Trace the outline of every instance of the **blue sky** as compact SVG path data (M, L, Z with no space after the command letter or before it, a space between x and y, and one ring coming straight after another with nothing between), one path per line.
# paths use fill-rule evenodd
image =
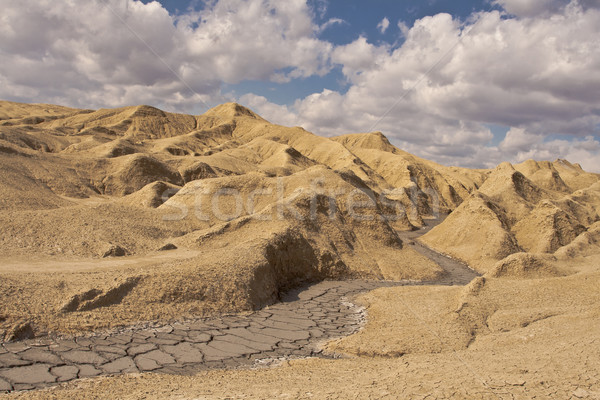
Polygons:
M348 44L363 36L370 42L378 44L388 44L394 48L400 46L404 41L404 37L397 23L402 22L411 27L414 21L424 17L441 13L448 13L461 20L467 20L473 13L501 8L487 0L462 1L448 0L382 0L360 1L337 0L323 1L313 0L309 2L314 11L315 19L319 25L331 20L342 20L331 25L318 34L319 38L338 45ZM325 88L343 93L350 87L344 78L339 65L324 76L312 76L285 83L266 82L262 80L247 80L237 84L224 84L223 89L240 96L246 93L253 93L267 98L274 103L291 106L299 98L303 98L313 93L321 91ZM202 10L207 5L203 2L196 0L160 0L161 4L174 15L184 14L192 10ZM488 126L494 137L491 143L497 145L504 137L510 127L490 124ZM384 18L390 21L388 28L383 31L378 26ZM145 0L144 4L151 1Z
M501 8L486 0L463 1L447 0L373 0L369 1L337 0L324 1L310 0L309 4L314 11L315 21L321 25L333 19L340 19L341 22L332 24L317 35L321 39L339 45L349 44L363 35L369 42L377 44L385 43L398 48L404 40L402 33L397 24L400 20L410 26L418 19L431 15L442 13L448 13L464 21L474 12ZM295 100L326 88L343 92L348 89L339 66L324 76L313 76L296 80L283 84L258 80L249 80L233 85L225 85L225 89L240 95L250 92L267 97L275 103L291 105ZM185 14L191 10L201 10L207 7L205 2L196 0L161 0L160 3L173 15ZM377 26L385 17L391 22L383 34ZM150 0L144 0L148 4Z
M302 127L318 135L331 136L354 132L381 131L399 148L443 164L471 167L492 167L503 161L520 162L530 158L542 160L565 158L582 164L586 169L600 172L600 51L600 0L478 0L466 1L432 0L387 1L299 0L174 0L170 1L102 0L49 2L0 0L3 12L0 27L0 98L14 101L51 103L83 108L116 107L146 103L168 111L197 114L226 101L238 101L274 123Z

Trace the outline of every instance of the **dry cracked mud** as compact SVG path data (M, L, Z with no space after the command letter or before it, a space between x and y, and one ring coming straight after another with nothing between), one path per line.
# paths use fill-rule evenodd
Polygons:
M177 374L192 374L206 368L232 368L266 365L280 358L299 357L327 357L320 348L320 344L330 339L349 335L361 328L365 318L364 309L352 303L352 298L360 293L380 287L429 284L464 285L477 275L462 264L428 249L414 241L413 246L433 258L448 272L443 279L435 282L345 281L325 281L287 293L280 303L246 315L232 315L151 327L131 327L105 334L58 339L44 338L4 344L0 347L0 391L13 391L38 389L81 378L123 373L146 372Z
M385 281L365 280L325 281L288 292L279 303L246 315L227 315L214 318L150 326L133 326L110 332L69 338L43 338L0 344L0 391L6 392L39 389L82 378L128 373L145 372L176 374L192 374L207 368L233 368L269 365L282 358L333 357L324 353L320 345L328 340L349 335L359 330L364 323L366 314L363 308L353 303L352 299L359 294L376 288L407 285L465 285L479 275L464 264L431 249L418 242L418 238L442 220L429 220L422 230L401 233L404 242L442 267L447 273L437 281Z

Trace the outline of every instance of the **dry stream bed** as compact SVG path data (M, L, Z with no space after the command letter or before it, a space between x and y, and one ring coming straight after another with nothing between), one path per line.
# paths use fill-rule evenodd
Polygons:
M252 313L241 315L227 315L216 318L196 320L163 325L130 327L106 333L68 338L41 338L0 345L0 391L14 391L38 389L81 378L124 373L149 372L176 374L192 374L206 368L235 368L268 365L282 358L331 357L321 350L320 345L328 340L349 335L361 328L365 319L364 309L352 303L352 298L361 293L381 287L409 285L465 285L477 274L462 264L429 249L414 240L427 229L404 235L405 242L443 267L447 273L442 279L434 282L344 281L326 281L289 292L279 303Z

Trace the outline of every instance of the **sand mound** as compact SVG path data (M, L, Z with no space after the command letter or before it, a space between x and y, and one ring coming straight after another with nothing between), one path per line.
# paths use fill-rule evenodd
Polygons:
M4 342L10 342L24 340L33 338L35 335L34 330L30 322L25 320L20 320L10 327L4 337Z
M152 142L152 153L162 153L167 155L178 156L193 155L191 156L206 155L210 155L228 148L235 148L240 144L232 141L232 133L235 128L234 123L229 124L222 124L209 129L195 130L187 134L161 139Z
M476 270L483 273L487 272L495 262L515 252L522 251L515 237L510 233L509 222L504 210L480 193L476 193L467 199L439 225L423 236L420 240L429 246L466 262Z
M483 185L479 188L479 192L489 197L489 199L505 209L511 225L525 216L531 211L538 201L547 196L545 192L528 179L521 173L515 170L510 163L505 162L499 165L489 176Z
M31 150L38 152L51 152L55 153L61 151L70 145L70 141L62 135L55 135L28 127L19 126L17 127L0 127L0 140L10 143L22 149Z
M108 194L122 196L135 192L150 183L156 181L164 181L176 185L183 185L183 180L178 172L152 156L136 154L130 156L126 156L119 158L119 162L115 164L115 172L104 178L102 182L103 188L102 192Z
M0 153L5 154L12 155L16 155L16 154L20 155L25 156L29 155L31 153L25 151L17 146L11 143L7 142L3 140L0 140Z
M280 293L301 283L326 279L338 279L352 276L351 270L333 250L331 246L325 247L319 247L310 242L305 234L296 228L288 227L283 230L272 234L264 245L258 247L262 259L258 264L253 272L250 294L252 307L257 307L274 302L279 299Z
M102 132L117 136L125 136L141 140L153 139L180 135L194 130L196 126L196 118L188 115L167 113L150 106L138 106L113 109L103 109L88 113L84 113L39 124L41 128L52 129L60 129L75 134L93 134L96 128L100 128Z
M333 139L343 144L363 161L372 169L383 177L387 184L392 187L396 198L402 201L405 207L413 210L411 220L413 224L420 226L422 222L419 217L425 215L431 215L435 212L447 213L455 209L469 194L473 189L483 182L484 173L448 168L419 158L393 147L384 135L379 132L365 134L354 134L341 136Z
M71 153L88 153L87 155L106 158L106 157L110 156L111 142L114 138L108 137L103 133L94 133L90 134L87 134L77 138L75 141L62 151L67 155Z
M393 220L396 225L405 225L408 229L409 223L404 211L399 205L392 207L395 203L384 196L372 192L366 184L356 176L336 172L322 166L315 166L288 176L276 177L264 172L254 172L242 175L236 175L190 182L160 209L176 213L184 207L189 210L194 209L195 216L211 222L233 219L258 212L288 197L292 198L302 193L318 195L322 194L331 198L331 204L327 206L332 217L345 212L353 213L348 224L369 225L376 231L389 226L383 219ZM291 210L298 219L302 218L302 214L291 206L281 206L269 208L273 214L268 218L275 219L280 218L283 211ZM312 206L316 207L316 196Z
M261 169L278 175L288 175L316 165L314 161L306 157L294 148L271 140L256 138L242 147L252 150L259 158L259 162ZM282 173L276 173L279 171L285 171Z
M247 117L264 122L267 122L249 109L240 105L236 103L231 102L229 103L225 103L215 107L207 111L203 116L206 117L212 117L225 120L234 118L239 117Z
M515 169L520 172L539 187L548 190L568 193L573 192L564 181L561 176L552 163L547 161L539 162L532 160L528 160L520 164L514 165Z
M575 194L567 196L561 199L552 202L555 206L559 208L569 216L574 221L585 227L588 227L600 219L597 208L599 207L594 204L592 200L588 201L584 200L577 195L576 191ZM596 199L600 199L599 195Z
M552 164L563 180L572 190L578 190L587 188L600 180L600 176L597 174L585 172L579 164L573 164L566 160L558 159L553 162Z
M579 208L588 209L584 212L589 222L589 219L592 219L594 223L599 218L600 212L600 182L597 182L584 189L577 190L571 196L567 199L574 202L579 206Z
M554 256L545 254L533 254L520 252L520 253L513 254L498 262L486 275L490 277L519 278L539 278L557 276L563 276L566 274L554 266L556 259Z
M199 161L191 165L180 171L182 177L185 183L187 183L196 180L204 179L213 178L218 176L214 169L209 165L203 162Z
M393 153L397 151L397 150L381 132L372 132L367 134L361 133L344 135L336 137L334 139L350 149L354 149L358 148L363 149L370 149L383 151Z
M95 200L94 202L65 206L59 208L21 211L0 212L0 223L3 227L0 238L0 256L8 263L23 258L30 259L76 257L100 258L115 244L127 249L131 254L145 254L153 251L171 238L176 238L198 229L205 228L205 224L194 220L165 222L162 215L154 209L144 208L137 204L135 206L114 202Z
M543 200L538 204L534 210L516 224L512 229L520 246L527 251L538 253L552 253L560 247L569 243L585 230L585 227L580 224L576 220L547 200Z
M329 342L326 347L328 351L364 357L397 357L412 354L423 354L451 352L466 348L473 336L463 325L452 310L453 300L449 293L454 293L457 289L446 287L406 287L401 290L379 289L360 297L360 303L368 305L369 320L366 329L348 337Z
M558 257L564 259L584 256L588 256L594 254L598 254L600 251L600 222L597 222L590 227L588 231L582 233L578 236L570 243L558 249L554 254Z
M348 209L347 197L333 197L327 193L347 193L366 203L370 198L363 186L356 187L331 170L318 166L283 178L278 178L256 173L190 182L159 209L174 216L181 216L181 210L194 209L194 217L205 220L216 227L203 234L212 237L234 235L239 228L231 228L241 223L245 230L261 221L264 230L268 224L301 227L307 238L311 237L313 242L323 234L323 239L311 244L315 249L330 248L334 260L338 258L354 272L377 277L388 276L394 279L407 278L420 279L426 276L435 276L442 272L410 249L402 249L401 242L393 228L380 217L381 210L376 199L371 208ZM364 250L374 246L380 249L376 254ZM360 211L360 219L351 214ZM421 262L421 267L412 263L417 260ZM219 195L219 201L215 204L215 194Z
M133 145L130 140L123 139L119 138L92 148L96 156L100 157L109 158L113 158L133 154L137 152L136 146Z
M62 198L54 192L45 184L36 179L36 176L26 168L27 163L23 162L23 158L15 149L15 153L5 153L0 155L0 168L2 172L0 175L0 210L13 210L46 209L57 208L63 206L68 206L70 202Z
M572 193L569 186L565 184L561 174L567 164L529 161L516 166L524 173L516 170L510 163L500 164L474 194L452 213L447 220L422 238L425 243L439 250L471 263L474 268L484 272L508 255L522 250L538 253L552 253L571 242L598 219L598 194L596 184ZM566 173L570 178L577 177L592 182L594 174L588 174L572 165ZM540 187L523 174L530 176L544 187Z
M132 206L139 206L149 208L156 208L160 206L179 191L180 187L166 182L157 181L148 184L141 189L133 193L122 198L119 202Z
M44 104L32 104L4 101L0 101L0 120L17 120L25 118L31 118L35 116L40 118L49 117L63 117L68 115L87 111L70 108L56 105Z

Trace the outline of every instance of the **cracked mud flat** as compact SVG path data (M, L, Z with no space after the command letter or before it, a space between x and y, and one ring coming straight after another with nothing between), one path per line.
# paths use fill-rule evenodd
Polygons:
M128 373L147 372L174 374L194 374L203 369L270 366L283 358L332 357L323 353L320 344L332 339L347 336L358 331L365 322L366 313L363 308L352 303L353 296L378 288L408 285L465 285L478 275L465 265L430 249L412 240L426 232L439 221L431 221L428 227L419 231L405 234L408 244L444 268L447 273L443 278L434 282L401 282L356 280L346 281L326 281L288 292L279 303L246 315L230 315L150 327L134 326L106 333L60 339L42 338L0 345L0 392L39 389L82 378Z
M279 303L248 315L233 315L147 328L130 327L113 333L54 340L49 338L2 344L0 348L0 391L13 391L38 389L77 379L112 374L143 372L178 374L192 374L206 368L231 368L269 365L279 358L325 356L318 345L324 341L354 333L363 325L365 317L364 309L351 303L352 297L360 293L382 287L421 284L427 283L406 282L364 281L357 280L339 282L327 281L290 292ZM445 267L452 263L457 271L462 268L462 275L450 274L437 284L465 284L476 274L451 259L446 259Z
M132 328L111 334L56 340L46 339L7 343L0 347L0 391L36 389L81 378L112 374L150 371L177 374L193 373L204 368L226 368L259 365L258 360L276 359L282 357L305 357L322 355L317 345L321 341L353 333L360 327L364 319L364 314L359 307L349 302L350 297L361 292L384 286L394 286L402 283L366 281L350 281L346 282L324 282L288 293L282 302L245 316L229 316L143 329Z

